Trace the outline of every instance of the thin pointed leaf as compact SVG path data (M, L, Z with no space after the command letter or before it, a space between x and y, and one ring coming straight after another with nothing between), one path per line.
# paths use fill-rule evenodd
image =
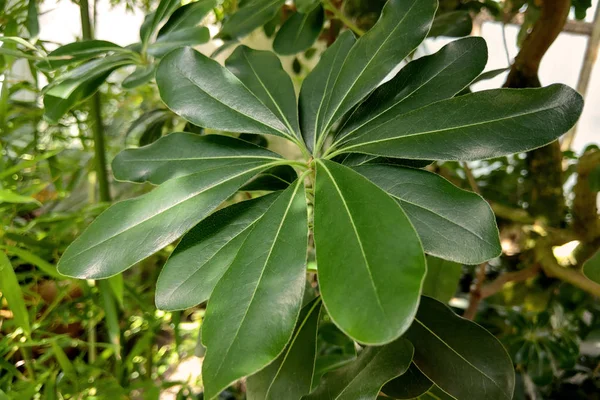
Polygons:
M162 99L171 110L197 126L225 131L253 133L263 133L289 137L286 127L247 87L228 70L220 65L215 61L189 48L184 48L173 51L163 58L156 73L156 79Z
M447 306L431 298L423 296L415 321L405 336L416 347L413 361L424 374L439 387L458 400L468 400L478 398L485 394L485 400L511 400L514 391L515 377L512 361L503 346L494 336L478 325L458 316Z
M346 58L332 89L332 94L325 113L324 123L320 126L321 130L325 131L380 84L393 69L422 42L431 26L437 5L437 0L389 0L384 7L380 18L373 28L360 38L352 48Z
M458 188L440 176L429 171L389 165L374 165L358 166L354 169L384 190L397 200L410 219L421 239L425 252L440 258L467 264L478 264L499 256L501 252L498 230L493 212L487 202L478 194Z
M301 89L299 100L299 109L301 129L304 140L309 150L314 151L317 142L320 138L322 131L323 121L332 91L333 86L340 72L343 63L349 52L356 40L351 31L346 31L339 36L332 46L325 51L321 57L320 61L304 80Z
M268 168L263 165L249 169L247 165L223 167L219 169L181 177L167 182L154 190L137 198L116 203L100 215L67 249L60 260L58 266L59 273L73 277L96 279L107 278L125 270L174 241L207 216L247 181L262 170Z
M29 0L28 3L27 22L26 24L30 39L37 38L39 34L39 28L40 30L39 24L37 4L37 0Z
M242 45L237 47L230 57L226 61L226 67L275 115L287 129L290 134L300 137L300 132L295 91L290 77L284 70L278 57L273 52L254 50L246 46Z
M475 160L492 158L534 149L554 141L573 126L581 114L583 103L582 97L574 90L564 85L556 84L544 88L534 89L498 89L474 93L438 102L392 119L373 130L367 130L358 135L353 135L342 147L344 152L356 152L400 158L446 160Z
M128 76L122 82L121 86L126 89L132 89L147 83L151 81L154 78L156 66L155 64L144 66L137 66L135 70Z
M148 46L148 54L158 58L162 57L166 54L175 49L187 46L195 46L206 43L210 40L210 32L207 27L189 27L169 32L161 36L153 43Z
M259 165L281 160L279 155L259 146L231 137L219 135L200 136L195 134L180 132L167 135L151 144L140 148L123 150L115 158L112 165L115 177L119 180L129 181L138 183L149 182L157 185L172 179L201 172L206 172L228 166L241 166L245 165L249 168Z
M31 332L30 319L21 288L14 270L8 258L4 252L0 250L0 291L8 304L8 306L12 312L15 324L23 330L28 336Z
M277 33L273 43L273 48L278 54L285 55L292 55L306 50L312 46L317 39L323 27L324 19L324 11L322 5L318 5L311 10L305 13L297 12L288 18Z
M348 335L361 343L374 344L384 344L396 339L408 329L416 312L426 268L424 255L418 236L405 213L389 195L362 176L347 167L329 161L317 160L316 173L314 235L318 268L318 278L324 303L333 321Z
M452 97L463 89L481 73L487 61L487 49L484 38L472 37L451 42L435 54L423 57L411 62L400 71L397 76L377 89L359 106L346 123L338 136L343 137L354 134L359 135L365 130L374 129L388 120L429 104Z
M174 11L165 24L159 31L157 36L159 40L164 35L181 29L193 27L199 24L211 10L217 6L217 0L200 0L185 5Z
M244 2L242 7L226 20L217 37L226 41L234 39L239 39L265 24L273 18L284 4L286 0L249 0Z
M205 387L205 399L213 399L230 384L241 377L255 373L277 358L284 349L292 335L301 307L304 289L308 230L306 202L302 179L298 180L280 195L250 232L232 264L215 287L208 305L203 330L203 342L207 348L202 370Z
M47 71L51 71L67 65L69 65L112 52L128 52L130 51L112 42L100 40L86 40L88 41L74 42L60 47L48 54L48 59L36 63L37 68ZM55 59L60 57L65 59Z
M181 6L181 0L161 0L155 12L148 14L140 30L140 36L143 47L145 47L148 42L154 35L162 22L170 16L171 16L174 11Z
M277 400L281 399L292 400L300 400L302 396L307 394L311 391L317 346L317 332L322 299L316 298L309 303L302 309L293 335L285 350L277 359L262 370L247 379L247 394L248 400Z
M217 212L198 224L184 236L167 261L161 272L157 282L156 297L157 308L165 310L179 310L191 307L208 300L215 286L231 264L254 225L263 215L277 197L273 194L233 205Z
M433 383L422 373L414 363L413 362L405 373L389 382L382 388L382 392L391 398L400 400L407 399L415 399L429 391L433 387Z
M384 346L365 348L354 362L338 370L326 374L318 388L308 396L303 397L304 400L374 400L384 384L406 372L410 365L414 350L412 345L406 340L402 338Z

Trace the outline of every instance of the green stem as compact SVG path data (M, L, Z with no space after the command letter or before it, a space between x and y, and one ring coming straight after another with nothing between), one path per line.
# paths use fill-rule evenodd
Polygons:
M341 21L350 29L359 36L364 35L365 31L360 28L348 17L329 0L323 0L322 3L324 8L332 13L335 17Z

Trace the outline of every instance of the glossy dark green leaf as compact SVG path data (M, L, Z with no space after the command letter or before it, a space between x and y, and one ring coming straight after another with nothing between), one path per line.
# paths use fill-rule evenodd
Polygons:
M236 257L214 289L208 304L203 329L203 343L207 348L202 371L206 399L213 399L230 384L240 378L254 373L266 366L279 356L292 336L302 303L305 280L306 257L308 233L306 202L302 178L285 190L255 225L240 248Z
M567 86L556 84L544 88L534 89L498 89L479 92L441 101L394 118L372 130L366 130L353 134L342 147L344 152L356 152L400 158L446 160L473 160L493 158L533 149L554 141L573 126L581 114L583 103L581 96L575 91Z
M414 349L408 341L402 338L383 346L368 347L363 350L355 361L338 370L329 373L324 376L318 388L308 396L302 398L306 400L374 400L384 384L406 372L410 365Z
M324 11L322 5L317 5L315 8L305 13L297 12L288 18L277 33L273 43L273 48L278 54L285 55L292 55L303 51L311 47L318 37L323 27L324 19Z
M296 6L297 11L301 13L306 13L312 10L319 4L319 0L295 0L294 3Z
M156 66L153 64L145 66L137 66L135 70L129 75L124 79L121 86L126 89L132 89L147 83L154 78Z
M349 52L333 85L331 97L323 110L323 118L319 115L319 120L324 121L318 124L321 131L325 131L380 84L393 69L422 42L430 28L437 5L437 0L389 0L383 8L379 21L364 35L359 39Z
M255 50L243 45L237 47L230 57L226 61L226 67L272 112L287 129L288 134L300 137L300 132L295 91L290 77L284 70L278 57L271 52Z
M104 58L90 61L70 71L56 84L52 84L47 88L43 99L46 118L52 122L55 123L76 104L93 94L98 88L114 70L132 63L131 57L124 55L112 55Z
M394 399L413 399L418 397L429 391L432 388L433 384L418 368L414 363L413 362L405 373L389 382L382 388L382 392Z
M276 15L263 25L263 30L266 36L270 38L274 35L276 30L280 23L282 18L282 12L281 10L275 14Z
M106 278L119 273L171 243L207 216L247 181L266 167L262 165L251 169L246 165L235 165L221 168L217 170L205 171L171 180L152 191L137 198L116 203L100 215L67 249L60 260L58 266L59 272L68 276L95 279Z
M108 41L98 40L87 40L89 41L74 42L60 47L48 54L48 60L40 61L35 65L42 70L54 70L60 67L72 64L112 52L127 52L128 50L118 45ZM59 57L64 59L53 59Z
M37 38L39 34L39 24L37 4L36 0L29 0L28 2L27 21L26 25L29 36L30 39Z
M187 46L194 46L206 43L210 40L210 33L207 27L190 27L169 32L161 36L153 43L149 45L147 52L151 55L159 58L171 51L175 49Z
M250 168L276 161L281 160L280 156L266 149L232 137L217 135L210 135L202 136L190 133L179 132L167 135L150 145L141 148L124 150L116 156L112 164L115 177L119 180L160 184L168 180L200 172L209 172L227 166L246 166Z
M367 130L375 129L389 120L416 109L440 100L451 98L465 87L481 73L487 61L487 49L484 38L472 37L451 42L435 54L423 57L411 62L400 71L397 76L374 91L355 111L345 124L337 136L342 137L349 135L360 135Z
M218 37L224 40L239 39L256 29L262 26L273 18L286 1L284 0L248 0L243 3L242 7L226 20L222 27Z
M226 131L271 134L289 137L288 128L234 75L215 61L190 48L184 48L173 51L163 58L156 73L156 79L162 99L171 110L196 125L202 127Z
M405 336L415 346L415 351L413 361L424 374L439 387L458 400L467 400L480 398L484 395L486 400L512 399L515 383L515 376L512 361L503 346L494 336L478 325L458 316L448 307L434 299L423 296L415 321Z
M240 191L274 191L286 189L290 184L294 182L297 177L295 170L290 165L280 165L272 168L260 174L241 188Z
M448 303L455 294L457 290L460 279L462 275L462 268L461 264L431 256L427 256L427 273L423 287L422 294L436 299L444 303Z
M427 160L417 160L401 159L375 156L366 154L356 153L345 153L333 159L335 161L350 167L355 167L368 164L387 164L412 168L423 168L433 163L433 161Z
M461 37L470 35L473 28L473 23L469 11L459 10L460 11L455 11L443 13L437 16L434 20L430 31L428 37L446 36L449 37Z
M132 136L139 141L142 136L150 129L157 125L163 126L171 115L170 111L165 109L156 109L146 112L139 117L133 122L131 124L125 135L126 139Z
M317 330L321 305L321 299L317 298L308 303L301 311L293 336L283 352L277 359L262 370L247 379L247 400L277 400L281 399L292 400L300 400L302 396L307 394L311 391L313 375L315 366Z
M600 284L600 250L595 255L585 262L583 266L583 272L586 277L595 282Z
M203 20L210 11L217 6L217 0L200 0L185 5L175 10L164 25L159 31L157 36L159 40L162 36L175 31L196 26Z
M330 161L316 160L316 174L314 232L319 283L324 303L332 320L348 335L361 343L372 344L384 344L396 339L408 329L416 312L421 288L425 273L425 260L420 241L408 218L397 203L386 193L355 171Z
M332 93L333 86L337 79L343 63L356 40L352 32L346 31L339 36L332 46L327 49L323 54L319 62L303 81L299 98L299 110L302 133L305 143L309 150L313 151L324 129L323 124L324 115Z
M155 298L157 308L165 310L179 310L191 307L208 300L216 284L231 264L254 225L263 215L278 196L274 194L236 204L228 207L215 213L194 227L184 236L171 255L164 266L158 279Z
M148 15L140 30L140 36L143 48L147 48L147 44L157 31L161 23L170 16L175 10L181 6L181 0L161 0L155 12Z
M501 252L498 230L493 212L487 202L478 194L458 188L448 181L436 174L423 170L390 165L374 164L355 167L356 170L388 193L397 200L410 219L421 239L425 252L438 257L466 264L478 264L499 256Z

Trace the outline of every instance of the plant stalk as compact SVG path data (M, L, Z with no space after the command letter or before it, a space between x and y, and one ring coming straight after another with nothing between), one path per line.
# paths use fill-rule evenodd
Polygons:
M339 20L350 29L359 36L365 35L365 31L360 28L348 17L329 0L323 0L322 4L326 11L330 11L335 17L335 18Z

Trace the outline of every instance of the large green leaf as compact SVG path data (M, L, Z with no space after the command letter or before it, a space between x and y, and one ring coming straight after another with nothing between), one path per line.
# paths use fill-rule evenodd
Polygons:
M425 375L438 386L458 400L467 400L485 397L486 400L512 400L515 382L514 368L511 359L502 345L494 336L478 325L458 316L442 303L423 295L415 321L405 336L415 346L414 362Z
M322 5L318 5L313 9L305 13L298 12L289 17L276 34L273 44L273 48L278 54L285 55L292 55L310 48L317 39L323 27L324 19L324 11Z
M493 212L487 202L478 194L458 188L440 176L425 170L406 168L392 165L375 164L355 167L356 170L395 198L406 213L420 236L425 252L441 258L468 264L478 264L499 256L501 252L498 230Z
M24 299L22 291L14 270L9 260L4 251L0 251L0 290L10 309L12 311L15 324L23 330L27 334L31 333L30 321L28 311Z
M162 270L157 282L156 295L156 304L159 309L170 310L179 310L194 306L208 300L215 286L233 261L254 225L263 215L277 197L273 194L233 205L217 212L198 224L184 236L169 258Z
M205 399L212 399L235 380L259 371L278 357L290 339L301 307L304 288L308 229L306 202L302 178L284 191L255 225L245 240L232 264L219 281L214 289L208 304L203 330L203 342L208 349L203 363L203 378L205 385Z
M263 165L250 168L246 165L233 165L210 171L205 171L171 180L151 192L137 198L116 203L100 215L66 250L59 262L58 269L62 274L74 277L96 279L109 277L123 271L174 241L207 216L249 179L268 167Z
M394 68L422 42L430 28L437 6L437 0L389 0L383 8L379 21L364 35L357 41L348 54L332 88L332 92L323 115L322 124L319 124L321 130L325 131L381 83Z
M534 89L498 89L474 93L435 103L389 120L375 129L363 130L360 135L352 135L342 147L342 152L356 152L400 158L450 160L474 160L498 157L539 147L555 140L573 126L581 113L583 105L582 97L574 90L564 85L556 84L544 88Z
M225 41L234 39L238 39L248 34L271 20L285 3L285 0L248 0L243 3L242 7L226 20L218 36Z
M300 137L300 132L295 91L290 77L284 70L278 57L271 52L255 50L243 45L237 47L230 57L226 61L226 67L275 115L287 129L289 134Z
M332 46L323 53L319 62L303 81L299 98L299 112L303 138L309 150L314 151L321 134L324 130L323 127L325 114L332 92L333 85L336 81L344 61L356 40L352 32L346 31L339 36Z
M201 136L189 133L177 132L165 136L150 145L135 149L128 149L121 152L115 157L112 165L115 177L119 180L138 182L149 182L155 184L160 184L170 179L201 172L206 172L228 166L240 166L245 165L249 168L259 165L281 160L280 156L266 149L233 137L218 135L211 135Z
M382 392L394 399L413 399L418 397L429 391L432 388L433 384L418 368L414 363L413 362L405 373L389 382L382 388Z
M175 10L164 25L159 31L157 37L159 39L164 35L179 30L187 28L194 27L200 23L211 10L217 6L218 0L200 0L185 5Z
M442 13L435 18L430 31L427 37L435 37L439 36L456 37L466 36L470 35L473 28L473 22L469 11L464 10Z
M292 400L298 400L311 391L317 346L317 333L321 304L321 299L317 298L302 308L293 336L285 350L277 359L262 370L247 379L247 400L277 400L281 399Z
M314 392L302 398L306 400L375 400L383 385L392 379L405 373L410 365L414 349L407 340L401 338L384 346L374 347L368 347L363 350L355 361L338 370L329 373L324 376L321 383Z
M147 53L155 57L161 57L173 50L179 48L186 46L196 46L208 42L210 39L210 33L207 27L189 27L169 32L161 36L153 43L148 46Z
M451 42L435 54L423 57L411 62L399 72L397 76L374 91L356 110L343 126L338 137L355 134L360 135L362 131L373 129L391 119L434 102L450 98L459 92L478 76L485 66L487 59L487 49L484 38L472 37Z
M215 61L190 48L184 48L173 51L163 58L156 73L156 79L162 99L170 109L194 124L202 127L227 131L253 133L263 133L289 137L288 128L234 75Z
M48 59L36 63L37 67L43 70L54 70L64 66L69 65L95 57L106 54L110 52L129 52L131 51L111 42L102 40L88 40L86 41L74 42L60 47L48 54Z
M416 312L426 268L422 246L411 223L396 201L370 181L347 167L326 160L316 160L316 175L314 231L319 283L324 303L333 321L347 334L359 342L369 344L384 344L396 339L408 329Z
M427 273L423 287L422 294L436 299L444 303L448 303L455 294L457 290L460 279L462 275L462 265L458 263L431 256L427 256Z
M46 89L43 101L45 110L45 115L51 122L55 123L72 107L77 103L93 94L97 89L113 71L119 68L133 63L131 56L126 54L116 54L102 58L90 61L73 69L63 76L56 84L52 84Z

